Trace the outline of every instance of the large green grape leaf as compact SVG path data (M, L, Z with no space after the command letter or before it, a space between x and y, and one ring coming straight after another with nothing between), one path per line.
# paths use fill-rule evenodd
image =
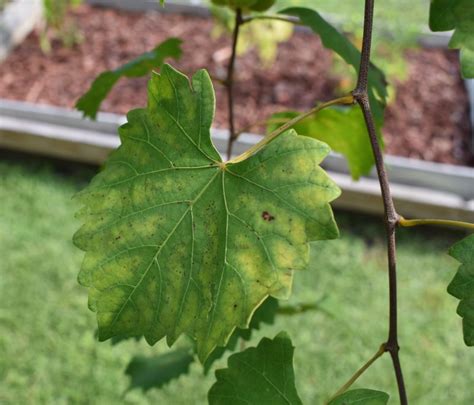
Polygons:
M166 40L157 46L151 51L144 53L127 63L113 70L103 72L94 80L89 89L76 103L76 108L80 111L82 111L84 116L95 119L101 104L118 80L122 77L140 77L149 74L152 70L160 67L164 62L166 58L178 59L181 55L181 40L177 38L171 38Z
M457 243L450 249L449 254L458 261L462 263L458 271L448 287L448 292L455 297L461 300L456 312L463 318L463 331L465 344L469 346L474 346L474 233L466 238Z
M176 349L176 350L156 356L149 357L141 356L135 356L128 365L125 372L130 378L130 384L129 389L140 388L144 391L154 388L159 388L182 375L188 373L190 365L195 359L188 349Z
M303 404L296 390L293 366L293 358L294 348L288 335L282 332L273 339L263 338L256 348L249 348L228 358L228 368L216 371L216 382L211 388L208 395L210 405L239 405L243 404L256 405Z
M387 393L380 391L368 389L355 389L353 390L347 391L330 401L328 405L349 405L353 404L362 405L384 405L388 404L389 396Z
M455 30L449 44L449 48L460 49L461 68L464 78L474 78L474 0L432 0L431 2L429 22L431 31L446 31Z
M349 108L341 108L337 107L324 109L300 122L292 127L298 134L312 137L328 144L333 151L340 153L347 159L349 169L353 179L357 180L361 176L369 173L374 164L373 154L364 119L360 107L356 105ZM275 114L272 117L275 121L283 119L291 119L298 115L298 113L289 111ZM377 125L379 142L383 146L383 140L380 132L380 128ZM275 126L269 126L271 130Z
M109 158L105 167L77 197L84 207L77 215L85 223L74 236L74 243L86 253L78 281L89 288L89 305L97 314L100 341L115 336L143 335L151 345L165 336L170 346L183 332L196 339L200 361L204 361L217 345L224 346L235 327L246 328L253 312L267 297L286 298L290 295L293 271L305 268L308 261L309 241L338 237L338 232L329 204L341 191L318 165L330 150L326 144L288 130L246 160L236 163L223 163L210 138L210 130L215 108L214 91L206 70L197 71L191 81L168 65L164 65L160 74L154 74L150 82L148 108L131 111L127 116L128 122L119 129L122 145Z
M358 72L359 68L361 55L359 50L341 33L333 26L329 23L316 11L309 8L301 7L291 7L279 11L279 13L298 17L300 22L311 29L315 34L319 35L324 46L338 54L346 63L350 65ZM374 116L380 126L383 122L383 117L387 96L387 83L384 73L378 68L371 63L369 70L368 82L369 88L368 90L370 102Z

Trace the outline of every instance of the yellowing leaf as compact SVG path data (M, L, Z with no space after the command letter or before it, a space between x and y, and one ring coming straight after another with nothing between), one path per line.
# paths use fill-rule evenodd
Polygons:
M89 305L96 312L101 340L116 336L143 335L151 345L166 336L169 346L184 332L196 339L199 358L204 361L217 345L224 346L235 327L246 328L253 312L267 297L286 298L290 295L293 271L305 268L308 260L309 241L337 237L338 233L329 203L339 195L339 189L318 165L330 150L326 144L290 131L281 135L248 159L238 163L223 163L210 138L210 130L215 108L214 92L208 73L203 70L197 72L189 83L187 77L165 64L160 74L154 74L150 82L148 108L130 111L127 123L119 129L122 145L110 157L105 167L77 197L84 206L79 215L84 224L74 237L74 243L86 253L79 279L80 283L89 288Z

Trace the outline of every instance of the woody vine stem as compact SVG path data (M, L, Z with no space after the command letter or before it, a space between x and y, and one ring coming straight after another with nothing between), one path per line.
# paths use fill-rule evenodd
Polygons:
M399 355L397 308L397 282L396 259L396 227L399 220L399 216L396 211L391 194L388 178L384 165L383 156L377 137L374 120L369 101L368 92L368 80L373 26L374 0L365 0L363 39L360 65L357 84L353 94L355 99L362 109L373 153L383 201L388 255L389 307L389 324L388 339L384 346L385 351L390 353L396 377L401 405L406 405L408 402Z
M229 136L227 148L227 158L230 159L232 154L232 149L234 142L238 136L235 130L234 115L233 85L234 79L235 62L237 50L237 45L240 27L243 22L241 9L237 7L235 15L235 21L233 30L231 55L228 66L226 79L224 83L227 91L228 107Z

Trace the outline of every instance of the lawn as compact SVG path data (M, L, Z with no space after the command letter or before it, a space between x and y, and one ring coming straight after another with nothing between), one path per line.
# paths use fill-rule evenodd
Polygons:
M145 394L136 390L126 392L128 381L123 372L133 354L163 352L167 348L161 343L151 348L144 343L128 341L115 346L95 341L95 315L88 310L86 291L75 282L83 254L72 245L71 237L78 225L73 216L76 207L70 197L85 184L93 173L94 169L62 167L41 160L21 159L2 159L0 166L0 404L142 404L151 403L174 404L205 403L206 393L212 382L212 374L203 378L200 366L192 365L191 374L173 382L161 390L152 390ZM278 317L276 324L256 333L252 345L263 335L273 337L279 330L288 330L296 347L295 360L298 389L305 404L319 404L332 393L375 351L386 335L387 291L383 235L379 219L350 213L336 212L341 231L341 240L313 243L311 265L307 271L296 274L292 303L322 300L322 310L291 317ZM455 313L457 302L445 292L458 264L444 253L450 244L463 235L436 229L400 231L399 246L400 304L402 359L410 398L413 404L474 404L472 381L473 350L465 347L462 341L461 322ZM389 391L392 404L398 403L389 356L383 356L360 380L356 385Z

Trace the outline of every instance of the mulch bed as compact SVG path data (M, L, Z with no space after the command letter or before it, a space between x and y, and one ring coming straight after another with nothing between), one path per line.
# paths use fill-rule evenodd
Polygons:
M85 39L78 45L67 49L54 40L51 54L45 56L38 47L38 35L32 33L0 66L0 98L4 98L69 107L87 90L91 82L101 71L113 68L150 49L168 37L176 36L184 39L182 59L172 63L188 75L200 68L207 68L213 78L224 78L230 41L227 37L214 38L211 34L213 27L213 20L197 17L154 13L138 14L92 7L84 5L72 11L68 18L79 27ZM408 80L395 83L396 97L387 110L384 131L387 153L439 162L458 164L474 164L472 156L469 152L470 132L467 94L460 76L456 52L437 49L408 50L406 56L409 68ZM318 38L309 34L297 33L286 43L280 45L276 61L268 69L262 66L255 51L250 51L238 59L235 91L236 101L235 114L238 129L265 119L272 113L288 109L308 110L316 101L328 100L338 94L338 83L342 80L333 73L332 53L323 48ZM123 113L146 104L146 79L123 79L116 87L102 105L104 111ZM217 111L214 126L227 127L226 97L223 87L216 81Z

